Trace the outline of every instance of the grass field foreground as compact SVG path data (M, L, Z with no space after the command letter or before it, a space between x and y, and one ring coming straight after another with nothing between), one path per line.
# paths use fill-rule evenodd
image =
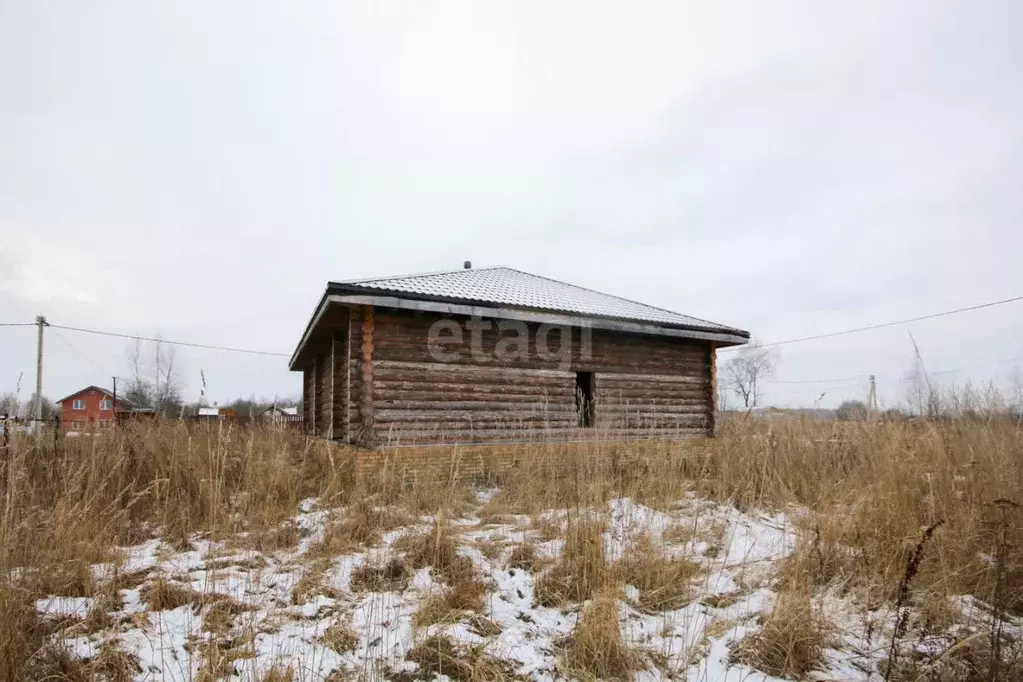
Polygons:
M254 428L190 429L180 421L131 426L90 439L13 439L3 454L0 554L0 680L151 680L542 679L772 679L1010 680L1023 676L1023 523L1023 428L1006 419L834 423L739 416L723 420L718 438L700 447L667 441L619 442L609 439L580 447L538 443L513 471L461 482L353 476L346 449L288 431Z

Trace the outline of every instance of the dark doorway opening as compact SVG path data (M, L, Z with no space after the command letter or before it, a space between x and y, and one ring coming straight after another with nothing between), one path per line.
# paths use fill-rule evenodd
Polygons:
M576 408L578 416L578 426L586 428L593 427L595 422L595 387L594 374L591 372L576 372Z

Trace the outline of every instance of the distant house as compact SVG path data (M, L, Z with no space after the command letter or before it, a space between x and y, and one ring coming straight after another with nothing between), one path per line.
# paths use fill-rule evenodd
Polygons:
M237 413L232 408L204 407L198 407L194 419L197 421L212 421L237 420Z
M277 424L297 421L301 420L297 407L284 407L272 405L257 415L258 419L264 422Z
M124 398L115 398L113 392L97 386L91 385L76 392L57 402L61 405L61 425L64 430L83 431L107 427L114 423L119 413L132 410L135 404Z

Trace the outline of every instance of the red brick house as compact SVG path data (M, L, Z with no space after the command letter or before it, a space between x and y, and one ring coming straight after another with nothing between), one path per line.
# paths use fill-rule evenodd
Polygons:
M61 425L64 430L81 431L107 427L115 421L117 413L131 409L134 405L123 397L115 400L112 392L94 385L89 386L58 401L61 406Z

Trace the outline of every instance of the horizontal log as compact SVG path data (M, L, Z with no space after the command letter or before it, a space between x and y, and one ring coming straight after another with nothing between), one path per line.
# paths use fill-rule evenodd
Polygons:
M539 376L523 371L511 371L497 372L485 367L462 365L443 365L456 368L446 372L442 370L427 371L418 369L394 369L386 367L377 369L376 380L392 382L429 383L443 382L455 384L464 383L485 383L493 385L519 385L562 387L574 387L576 377L574 373L567 373L563 376ZM467 367L474 367L475 371L463 369Z
M557 371L573 374L580 371L593 372L609 372L631 374L649 373L675 375L701 376L710 372L706 364L684 364L674 360L659 361L654 358L639 357L627 361L620 359L604 359L596 357L584 358L573 358L569 360L533 358L519 359L503 362L474 359L468 352L462 352L459 357L449 362L436 363L447 366L462 367L487 367L512 370L524 369L535 371ZM437 362L431 354L419 351L391 349L374 354L375 360L381 362L420 362L425 364Z
M565 396L556 396L540 393L526 393L522 394L507 392L502 393L474 394L466 392L436 392L432 393L418 392L414 395L409 392L393 391L379 391L374 394L376 401L384 403L404 406L417 407L427 403L440 403L449 404L455 402L490 403L505 403L572 406L574 410L575 402L575 395Z
M661 404L653 405L644 405L640 404L622 405L610 404L599 402L596 407L597 411L601 414L686 414L710 412L710 405L708 401L694 402L688 403L681 403L666 405Z
M662 355L693 361L709 361L707 345L688 343L673 339L640 336L626 333L594 334L588 343L583 344L583 334L573 333L567 340L569 349L575 353L588 352L594 355L616 354L621 355L644 356ZM538 326L532 325L528 337L511 333L497 333L493 330L474 333L464 330L459 343L446 331L436 339L442 346L449 349L457 347L468 350L475 339L479 350L492 351L500 341L505 341L501 346L534 354L537 350ZM430 325L394 325L382 323L375 327L374 339L379 347L385 349L428 349L432 335ZM562 340L559 333L547 334L547 352L558 352L562 347Z
M462 391L431 392L421 391L397 391L376 389L374 393L376 401L400 404L426 402L446 402L457 399L479 401L490 401L570 405L574 406L575 399L573 394L552 395L542 392L528 393Z
M614 386L623 385L622 387L640 387L653 383L678 384L706 384L709 378L703 375L697 376L689 376L674 374L650 374L606 372L601 371L596 374L598 385L604 384ZM631 384L626 386L622 384Z
M513 345L502 347L502 353L498 353L496 344L485 342L475 350L477 357L486 357L488 362L523 360L555 362L565 359L575 362L592 360L597 362L629 364L638 362L700 366L708 365L706 354L681 352L658 348L642 349L623 346L615 347L594 347L588 350L575 343L568 349L562 349L555 338L546 348L539 348L532 342L517 348ZM375 335L376 349L382 353L381 357L390 360L397 356L431 358L434 350L427 339L383 338ZM466 336L460 344L444 341L438 343L435 348L445 353L456 354L464 361L472 358L473 351L470 339Z
M707 387L699 387L682 384L667 385L663 384L641 389L620 389L603 386L597 386L597 399L612 400L619 402L627 402L631 400L672 400L690 398L697 398L706 399L710 397Z
M442 409L416 410L380 408L377 411L377 421L384 422L415 421L428 421L432 420L449 421L462 421L466 423L481 421L497 421L507 424L522 423L542 423L546 421L553 423L559 423L566 422L575 423L578 415L573 411L534 412L530 413L507 411L453 410Z
M443 391L460 392L469 390L486 391L501 391L516 390L520 392L548 392L554 394L575 394L575 380L528 377L513 377L509 376L491 377L474 382L472 376L458 375L447 377L423 375L398 379L390 379L374 378L374 390L413 391Z
M564 411L572 411L576 409L574 403L564 403L535 401L527 402L503 401L488 401L480 400L476 401L440 400L435 401L419 400L415 401L399 400L374 400L375 405L380 409L389 408L407 410L471 410L525 412Z
M463 383L485 383L497 385L513 385L517 384L559 387L574 387L577 372L514 367L448 363L404 363L404 367L396 366L397 362L379 361L374 363L374 379L379 381L409 383L420 382L424 383L441 382L454 384ZM709 372L689 375L685 374L637 374L633 372L622 372L606 371L610 368L602 368L596 373L598 390L602 387L625 390L645 390L654 389L667 390L685 387L706 387L709 382Z
M373 369L381 371L382 375L391 376L399 376L395 373L387 374L388 370L406 370L426 372L441 374L449 373L454 374L478 372L484 374L542 376L547 377L574 378L574 373L562 370L523 368L494 365L465 364L434 362L415 362L391 360L375 360Z
M581 428L578 423L569 423L558 425L526 427L510 426L501 423L491 422L470 425L463 422L431 422L409 423L405 422L378 424L375 429L378 435L388 434L392 437L398 437L410 433L442 433L454 431L461 432L491 433L496 432L514 433L523 438L535 438L547 434L575 431L602 438L621 431L671 431L701 429L707 428L707 420L680 422L645 422L609 423L597 422L597 430Z
M599 423L607 424L642 421L648 422L659 421L670 422L690 420L702 420L707 418L709 411L702 412L647 413L615 413L601 412L596 415Z
M698 417L688 417L684 419L666 420L630 420L616 421L602 420L598 419L597 423L598 427L615 430L639 428L640 429L665 429L704 428L708 423L708 419L704 416Z
M410 431L444 431L457 430L490 431L496 430L523 433L533 433L549 430L561 430L571 428L579 428L579 423L574 421L556 424L512 425L502 422L490 422L470 423L462 421L452 422L428 422L401 422L379 423L376 427L378 433L399 434Z
M526 433L509 430L432 430L404 431L400 433L389 433L378 430L377 436L381 445L390 446L412 443L427 443L436 444L458 442L484 443L489 442L552 442L599 440L607 441L664 438L673 439L687 439L707 436L707 428L661 429L632 428L615 430L574 428L559 430L548 430Z

